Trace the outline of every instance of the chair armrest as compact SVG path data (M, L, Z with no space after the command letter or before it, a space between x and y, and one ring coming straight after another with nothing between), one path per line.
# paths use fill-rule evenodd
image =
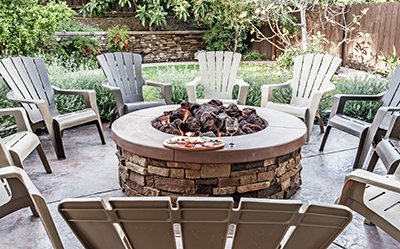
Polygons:
M81 95L84 97L85 105L86 108L90 108L92 109L98 114L96 98L96 92L93 90L79 90L65 89L61 89L57 87L52 85L51 87L54 89L54 93L57 94L76 95Z
M345 205L351 188L354 182L364 184L362 185L367 185L367 184L384 189L395 192L400 193L400 179L398 180L388 176L381 176L371 172L360 169L358 169L348 174L345 178L345 182L343 188L342 193L340 197L339 204ZM357 192L357 196L359 194L361 199L364 193Z
M25 186L30 195L37 195L42 197L41 193L39 192L29 177L24 170L15 166L5 166L7 167L0 168L0 179L16 178L20 180Z
M187 93L188 93L189 102L195 103L197 102L196 89L196 85L200 84L201 80L201 76L198 76L192 81L186 84Z
M244 105L246 104L246 100L249 87L249 84L244 81L241 77L237 77L235 81L235 85L239 85L238 100L238 104L240 105Z
M29 99L26 99L15 96L14 92L12 91L11 91L7 93L6 98L10 101L21 103L32 104L46 103L45 102L44 100Z
M0 109L0 116L9 115L15 116L14 117L15 119L17 124L18 132L23 131L27 131L32 132L31 126L30 126L28 118L25 110L21 107L16 107L18 108L14 108Z
M291 80L288 81L282 84L263 85L261 87L262 96L261 97L261 107L265 107L267 104L267 102L272 101L272 90L277 89L290 87L291 81Z
M144 84L150 86L157 87L161 88L161 91L162 97L169 106L171 103L172 88L172 84L168 83L153 82L145 78L143 78L144 80Z
M383 92L377 95L358 95L342 94L338 94L334 95L333 101L331 115L330 113L330 118L337 114L337 113L342 114L343 114L345 103L350 100L361 101L377 101L382 100L382 99L386 92Z
M119 90L120 92L120 88L115 86L111 86L108 81L107 79L102 82L102 87L107 89L110 90L114 91L115 90Z

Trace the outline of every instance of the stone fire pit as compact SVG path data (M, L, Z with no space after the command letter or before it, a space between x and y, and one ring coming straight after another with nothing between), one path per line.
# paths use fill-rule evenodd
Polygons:
M243 197L278 198L276 199L290 198L301 184L301 146L306 142L306 128L303 122L296 117L280 112L264 108L255 108L260 116L268 122L267 128L252 134L235 136L234 141L239 147L207 151L188 151L176 150L163 147L162 142L173 135L164 133L152 127L152 121L167 111L174 110L180 106L169 105L142 110L125 115L113 123L112 128L113 138L118 148L120 184L128 196L171 196L174 203L178 196L232 196L236 201ZM242 109L246 107L238 106Z

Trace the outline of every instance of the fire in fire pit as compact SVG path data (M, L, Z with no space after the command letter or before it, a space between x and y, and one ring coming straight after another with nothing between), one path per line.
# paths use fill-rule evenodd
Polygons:
M221 101L213 99L207 103L202 104L186 102L187 101L182 102L180 108L172 111L167 111L161 116L152 121L152 126L160 131L176 135L197 136L205 136L212 137L229 136L229 134L225 128L225 119L228 117L234 117L238 119L239 125L239 129L232 135L243 135L253 133L261 130L267 127L268 123L256 113L256 109L247 107L242 110L239 109L237 105L231 104L226 108Z

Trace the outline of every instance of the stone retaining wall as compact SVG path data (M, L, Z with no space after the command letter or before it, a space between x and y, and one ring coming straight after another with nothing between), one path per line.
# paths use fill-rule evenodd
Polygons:
M206 49L202 37L206 31L199 31L132 31L128 32L132 41L130 44L130 52L142 54L143 62L155 62L178 61L194 61L194 54L198 51ZM92 36L100 41L101 45L105 51L107 42L106 37L107 32L96 32L92 33L88 32L56 32L54 39L59 42L62 38L66 38L77 35Z
M144 157L128 152L118 147L119 167L119 176L120 184L128 196L171 196L172 202L175 203L178 196L232 196L236 202L242 197L254 197L263 198L286 199L290 198L296 191L301 184L301 174L302 166L300 162L301 158L300 149L286 155L260 161L245 163L221 164L206 164L174 162L162 161Z

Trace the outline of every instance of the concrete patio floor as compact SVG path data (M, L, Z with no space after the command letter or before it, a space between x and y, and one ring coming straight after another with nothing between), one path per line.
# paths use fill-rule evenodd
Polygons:
M102 145L94 125L83 126L65 131L63 138L67 159L61 161L57 160L50 140L48 135L39 136L51 165L53 174L46 174L36 152L32 153L24 162L24 168L34 183L46 200L65 248L83 248L80 243L58 213L57 208L59 201L66 198L93 197L105 198L126 196L121 190L118 182L116 148L111 137L111 131L107 124L103 124L107 145ZM352 164L357 146L357 138L333 129L323 153L318 151L323 134L319 132L319 128L315 125L310 143L302 147L302 186L292 198L302 201L306 204L310 202L333 203L339 197L345 175L352 171ZM0 219L0 248L52 248L50 241L39 218L33 217L30 209L25 208ZM329 248L400 248L400 244L378 227L365 225L361 216L354 212L354 217L351 223ZM374 171L379 174L385 174L385 169L380 163Z

